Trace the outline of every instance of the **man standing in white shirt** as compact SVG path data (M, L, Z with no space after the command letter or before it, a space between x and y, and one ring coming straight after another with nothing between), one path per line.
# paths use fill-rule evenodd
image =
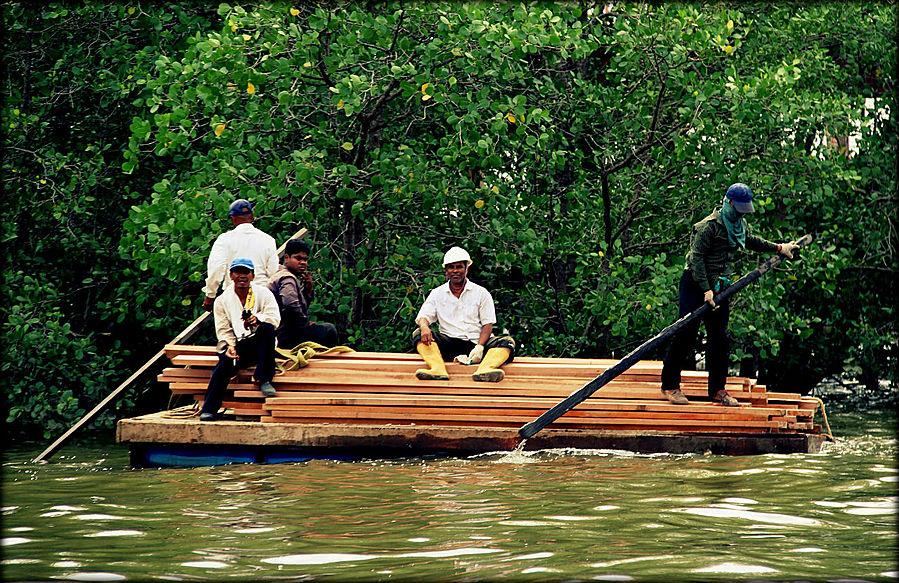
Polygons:
M483 287L466 279L472 260L463 248L453 247L445 254L443 264L447 282L430 292L416 318L418 328L413 334L413 342L417 351L430 368L416 370L416 377L423 380L449 380L443 355L460 354L455 359L466 364L481 364L472 377L476 381L498 382L504 378L504 373L500 367L514 358L516 344L511 336L493 336L492 332L496 319L494 303L491 294ZM439 331L432 331L429 326L435 322L439 323Z
M255 284L265 287L279 266L275 241L272 237L253 226L254 215L251 203L244 199L239 199L230 204L229 213L234 228L218 236L214 243L207 262L207 278L202 293L204 294L203 307L207 311L211 310L220 285L226 288L232 284L227 276L228 267L235 258L242 257L250 259L255 266Z
M232 283L214 302L213 310L216 334L218 341L217 350L219 361L212 372L200 416L200 421L214 421L222 403L224 392L230 380L240 368L245 368L255 363L254 380L259 383L262 394L267 397L277 394L271 383L275 372L275 328L280 324L280 312L274 295L265 287L254 284L254 263L246 258L237 258L230 264L229 277Z

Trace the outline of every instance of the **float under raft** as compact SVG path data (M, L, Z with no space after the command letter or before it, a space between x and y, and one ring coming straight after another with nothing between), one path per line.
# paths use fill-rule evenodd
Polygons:
M213 422L201 422L185 408L120 420L117 429L117 441L129 444L134 466L199 465L234 462L268 463L316 458L346 458L471 453L513 450L521 441L517 430L615 364L616 360L520 357L504 367L505 379L497 383L477 382L470 377L477 367L448 362L449 381L421 381L413 373L424 364L417 354L354 352L314 356L305 367L277 375L273 381L278 395L266 399L252 382L251 371L242 370L230 383L224 402L225 416ZM557 448L618 449L640 452L743 454L818 452L825 438L813 417L821 402L798 394L770 392L752 378L728 377L727 391L739 401L740 407L727 407L708 401L705 371L683 371L682 391L691 401L689 405L671 405L660 393L661 361L641 361L524 443L524 450ZM216 357L213 346L169 345L165 352L173 364L157 377L174 393L201 404Z

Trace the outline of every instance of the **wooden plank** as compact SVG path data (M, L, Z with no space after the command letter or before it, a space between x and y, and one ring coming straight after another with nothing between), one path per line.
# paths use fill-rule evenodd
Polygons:
M515 423L503 423L483 424L467 423L463 424L446 422L441 420L420 420L414 423L406 423L396 420L356 419L351 422L322 420L312 417L283 417L278 419L268 416L261 416L258 421L263 424L301 424L310 427L335 427L335 430L341 431L348 427L354 428L367 426L391 429L413 429L417 427L427 427L436 430L451 430L462 433L469 433L485 430L517 429L519 425ZM759 436L781 434L785 431L779 428L755 427L721 427L714 430L698 430L674 426L653 424L644 426L636 425L620 425L610 424L599 427L591 425L580 425L573 423L567 423L562 426L551 425L550 430L581 431L589 433L600 432L607 435L611 433L628 433L699 437L727 435L750 435Z
M334 419L376 418L404 419L412 424L420 420L444 419L449 420L467 420L471 422L510 422L537 409L473 409L463 408L455 409L418 407L414 408L394 407L347 407L333 410L329 415L321 415L321 408L310 405L305 407L277 408L269 408L263 409L274 417L283 416L315 416ZM706 422L743 427L780 427L786 420L727 414L652 413L619 411L581 411L576 415L568 415L567 419L576 419L585 424L608 423L612 420L630 423L634 420L639 420L644 424L673 424L698 427L710 427Z
M252 420L258 422L261 420L261 411L254 409L250 409L244 408L240 406L235 406L232 410L232 414L236 416L236 418L246 420Z
M290 405L275 405L263 404L263 410L273 415L289 415L294 412L307 412L314 411L324 418L334 417L347 418L357 415L368 417L379 415L405 415L411 421L431 415L441 415L449 419L464 416L468 418L482 417L486 419L498 418L503 421L528 415L541 408L505 408L502 403L493 408L467 406L463 407L417 406L394 405L390 406L368 405L364 404L341 406L323 400L317 403ZM610 418L631 419L661 419L681 421L688 424L703 420L714 420L731 425L780 423L763 417L734 413L722 407L717 413L622 411L612 411L581 409L571 409L564 417L582 419L606 419Z
M315 359L352 361L357 360L372 361L395 360L422 363L422 358L416 353L376 352L355 351L350 353L336 353L324 355L316 355ZM565 364L611 366L618 361L611 359L592 359L570 358L540 357L519 356L513 361L517 363L549 364L555 366ZM165 350L168 357L183 355L198 355L215 356L215 346L177 345L165 345ZM662 361L645 360L635 366L661 369Z
M411 366L406 371L392 369L385 367L372 367L364 369L365 375L351 374L345 369L333 369L313 364L303 369L277 375L274 382L308 382L312 380L335 378L343 381L358 376L367 383L369 378L388 378L415 383L420 382L413 375L415 367ZM563 383L575 385L582 383L583 379L575 376L565 376L564 370L549 376L534 374L520 374L521 369L515 369L515 365L507 365L505 369L507 373L506 379L498 384L505 385L514 382L530 382ZM159 379L161 381L174 380L189 376L193 378L208 377L211 371L207 369L167 369ZM660 382L658 375L646 375L625 373L609 384L626 382L643 383L657 386ZM470 379L470 374L476 369L457 364L448 366L452 381L427 381L428 383L439 382L463 382ZM689 387L706 387L707 377L684 377L683 385ZM738 377L729 377L726 387L730 390L746 390L745 380ZM241 370L238 374L244 376L251 374L252 368ZM462 373L453 373L459 369Z
M218 362L218 357L213 355L212 356L202 355L179 355L171 358L170 359L173 364L177 366L197 366L214 367Z
M250 411L250 413L243 413L247 414L259 416L263 414L263 403L261 402L256 403L225 400L222 404L222 407L226 409L235 409L239 408L245 411Z
M349 384L368 385L403 385L413 387L432 385L438 386L471 387L486 384L472 379L470 375L450 375L450 380L444 381L433 380L423 381L410 374L399 372L380 370L367 371L363 374L348 375L345 371L315 371L307 374L286 374L276 375L272 382L276 384L298 384L311 383L345 385ZM582 384L580 379L560 377L520 376L510 374L502 381L494 384L499 387L517 386L515 387L534 386L577 388ZM623 378L612 381L608 386L615 387L639 386L659 390L660 385L658 381L647 382L640 379ZM707 383L703 381L696 383L689 382L683 383L682 388L700 388L707 392ZM742 391L743 387L738 383L731 383L727 385L727 390ZM250 375L247 370L238 374L241 379Z
M529 418L524 411L515 415L509 415L504 412L489 415L467 414L465 410L454 414L448 414L444 411L432 412L417 412L414 420L410 419L408 412L398 408L387 410L380 408L373 411L363 410L343 411L340 417L331 417L331 409L327 407L307 407L301 410L279 411L270 411L272 420L281 421L293 418L314 419L317 424L328 420L337 421L366 419L397 423L412 424L424 421L437 421L450 424L466 423L475 425L501 423L507 425L511 423L522 423L522 419ZM694 429L711 430L760 428L765 429L780 429L784 424L771 421L735 421L695 419L683 420L671 419L658 423L649 422L645 419L626 419L615 417L591 417L565 414L553 423L563 425L599 426L612 425L623 427L638 427L651 431L662 431L661 427L677 427L681 429Z
M173 378L175 379L190 378L202 378L207 382L211 375L211 370L202 368L167 367L157 376L158 380L163 381Z
M499 387L492 383L475 383L471 386L465 387L449 385L439 386L435 383L412 387L392 385L343 385L329 384L281 385L273 383L279 396L299 395L308 392L330 392L361 393L440 394L457 396L478 395L502 397L508 396L529 397L556 397L570 394L569 388L507 388ZM666 402L665 398L658 389L645 389L639 388L604 389L589 398L597 400L614 399L637 399ZM705 403L709 402L705 389L692 391L684 389L684 394L696 401ZM259 391L250 384L231 384L236 396L252 396L248 393L241 393L242 390ZM733 396L740 401L751 401L749 393L732 392Z
M457 408L472 407L494 408L498 407L517 409L523 408L540 409L555 402L554 398L511 398L478 397L474 396L460 397L453 395L433 395L429 396L411 395L353 394L349 396L331 393L305 393L301 396L271 397L266 399L264 408L268 410L296 405L323 405L346 406L360 405L375 406L392 406L403 405L411 407L432 406ZM613 411L684 414L726 414L736 418L736 416L768 417L772 415L785 415L784 410L743 406L735 408L726 408L719 404L706 404L676 405L663 401L612 401L593 399L587 399L577 408L580 410Z

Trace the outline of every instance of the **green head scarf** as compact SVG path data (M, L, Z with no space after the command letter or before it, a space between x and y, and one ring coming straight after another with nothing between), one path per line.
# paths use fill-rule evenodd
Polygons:
M737 247L744 248L747 229L742 215L731 205L729 200L725 197L720 211L720 215L727 230L729 242L732 247Z

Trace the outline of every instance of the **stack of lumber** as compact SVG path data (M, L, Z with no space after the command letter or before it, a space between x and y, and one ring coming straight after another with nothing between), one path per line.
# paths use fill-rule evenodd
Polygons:
M491 427L518 427L534 419L617 362L613 360L519 357L504 367L505 379L499 383L475 382L470 376L477 367L448 362L449 381L420 381L413 372L424 365L418 354L354 352L314 357L306 368L277 375L273 381L278 395L265 399L252 381L251 370L243 370L230 382L223 406L238 419L266 423L416 425ZM796 394L770 392L750 378L728 377L727 391L740 402L740 407L727 407L708 401L706 372L684 371L682 381L682 391L691 401L689 405L671 405L660 392L661 361L641 361L550 425L555 428L688 432L692 433L809 433L821 430L812 420L819 401ZM173 365L158 376L159 382L168 383L172 392L202 401L216 357L214 347L169 345L165 350Z

